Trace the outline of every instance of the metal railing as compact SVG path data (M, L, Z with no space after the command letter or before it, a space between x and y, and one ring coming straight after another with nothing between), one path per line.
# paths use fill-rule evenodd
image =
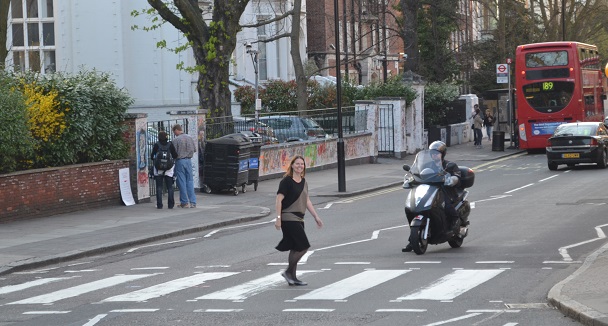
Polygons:
M337 136L338 132L337 108L310 110L302 112L296 111L273 113L264 113L259 115L259 123L255 124L255 115L244 115L240 117L236 117L231 121L225 117L216 118L212 121L207 121L206 128L206 140L213 139L232 133L244 131L250 131L258 133L262 136L262 144L268 144L279 142L308 140L310 139ZM356 111L354 106L342 108L342 128L343 134L361 133L367 131L367 110Z

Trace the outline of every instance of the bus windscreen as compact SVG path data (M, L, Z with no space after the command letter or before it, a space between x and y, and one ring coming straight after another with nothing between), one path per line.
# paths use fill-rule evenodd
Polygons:
M574 90L574 83L566 81L544 81L525 85L522 88L525 98L529 105L536 111L542 113L553 113L558 112L565 108L570 101Z
M543 67L562 66L568 66L568 55L567 51L549 51L547 52L543 52L527 53L525 56L526 67L531 68Z

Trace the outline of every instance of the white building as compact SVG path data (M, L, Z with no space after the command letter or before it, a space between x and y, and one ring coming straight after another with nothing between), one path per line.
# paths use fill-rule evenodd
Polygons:
M171 109L195 109L198 104L198 95L195 87L197 76L177 69L177 65L182 61L187 67L195 64L191 50L177 54L156 47L157 43L164 40L171 49L184 44L186 40L171 24L164 24L161 28L146 32L140 28L151 25L150 18L143 15L132 17L131 12L150 7L146 0L11 0L7 46L9 52L5 66L18 70L29 69L43 73L55 71L74 73L84 69L103 71L111 74L119 87L124 87L136 101L130 111L149 113L149 121L166 119L166 112ZM289 38L284 38L268 43L255 43L276 34L290 31L290 21L274 23L260 28L246 28L237 35L237 47L233 55L230 70L233 82L238 85L254 85L255 75L251 56L246 53L244 44L249 41L259 52L259 81L274 79L295 79L291 60ZM273 17L277 9L286 10L282 0L267 6L252 0L241 18L241 24L249 24ZM208 11L213 1L198 1L201 8ZM303 53L306 48L306 35L301 35L301 47Z

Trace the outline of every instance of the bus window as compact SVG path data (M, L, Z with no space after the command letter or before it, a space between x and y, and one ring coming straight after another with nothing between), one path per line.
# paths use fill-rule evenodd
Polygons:
M564 108L570 101L574 88L574 82L556 81L551 82L546 81L542 82L533 83L523 86L523 92L527 102L532 108L538 112L545 113L553 113L558 112Z
M568 55L567 51L552 51L548 52L544 52L528 53L525 56L526 67L531 68L541 67L556 66L564 66L568 65Z

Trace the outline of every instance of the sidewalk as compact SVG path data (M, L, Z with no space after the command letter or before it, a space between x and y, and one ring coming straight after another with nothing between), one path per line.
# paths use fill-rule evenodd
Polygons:
M155 209L155 202L139 204L129 207L117 206L15 222L0 225L0 275L30 268L35 268L86 256L139 245L150 242L201 231L266 218L270 220L279 179L259 181L258 191L254 191L252 186L247 186L247 192L234 197L231 193L217 194L197 193L197 209ZM587 325L608 325L608 284L604 277L608 268L608 244L595 253L589 256L583 265L572 275L555 286L549 293L549 300L565 314ZM376 164L345 166L346 192L338 192L337 168L318 171L308 171L307 178L312 201L317 202L324 199L318 197L337 197L350 196L400 184L403 179L402 165L412 163L415 156L411 155L402 160L386 158L379 158ZM477 149L470 143L449 147L447 157L451 161L474 161L479 164L519 153L519 150L508 148L509 143L505 141L505 151L492 151L491 143L484 139L483 149Z

